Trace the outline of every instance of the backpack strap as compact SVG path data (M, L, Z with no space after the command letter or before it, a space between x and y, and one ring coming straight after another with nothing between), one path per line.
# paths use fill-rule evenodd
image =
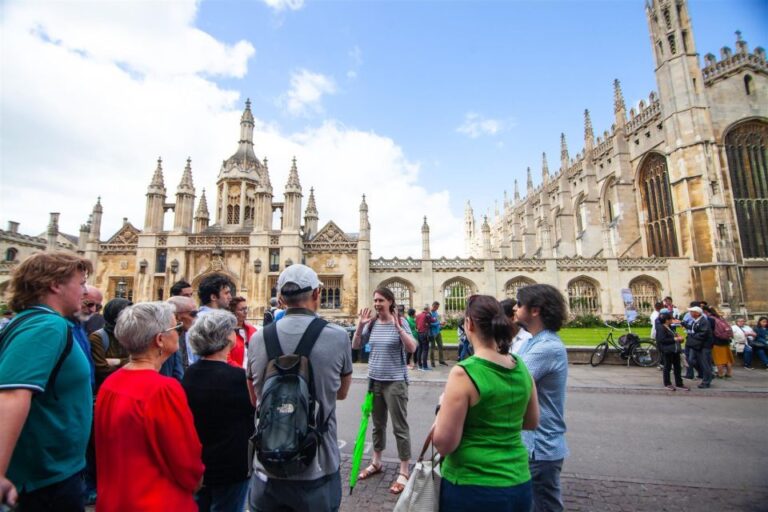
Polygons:
M308 358L312 350L312 349L320 334L328 322L320 317L314 318L305 331L294 353Z
M64 349L57 361L50 374L46 385L46 389L51 389L55 400L59 399L54 387L57 376L63 364L64 360L68 357L71 352L73 344L73 335L71 327L67 321L67 337ZM10 333L21 326L30 319L38 316L42 314L55 314L46 309L38 307L33 307L31 312L23 316L13 319L0 333L0 349L6 341L11 342Z
M281 348L277 334L277 325L273 322L263 328L265 345L267 355L269 360L273 360L283 355L283 352Z
M106 332L104 328L99 329L95 332L98 333L101 339L102 345L106 354L107 351L110 345L110 341L109 336Z

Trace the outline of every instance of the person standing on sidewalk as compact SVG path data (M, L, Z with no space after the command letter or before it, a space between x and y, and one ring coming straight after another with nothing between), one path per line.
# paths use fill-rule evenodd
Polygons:
M535 381L541 420L536 430L523 432L523 438L529 454L529 464L533 485L534 512L559 512L564 510L561 496L560 475L565 457L569 454L565 438L566 426L564 416L568 367L567 353L564 344L557 334L567 318L567 306L561 292L551 285L537 284L523 287L518 292L515 319L533 336L522 347L518 353Z
M346 398L352 381L352 363L348 334L342 327L329 323L322 329L309 354L318 411L323 412L325 425L314 461L302 472L286 478L270 474L256 456L253 461L253 474L249 485L248 508L252 511L306 511L329 512L338 510L341 502L340 454L338 445L336 403ZM320 306L320 288L322 284L314 270L305 265L296 263L286 268L278 278L277 289L286 307L284 318L275 324L278 343L283 354L294 354L304 334L315 320ZM269 360L264 335L273 328L259 329L248 344L248 376L253 395L261 400Z
M412 337L418 342L419 338L418 331L416 323L415 310L414 308L408 308L407 315L406 319L410 328ZM407 356L408 365L409 369L413 369L419 366L418 356L419 352L419 348L417 345L417 350L413 353L408 353Z
M690 367L696 367L700 368L702 375L702 381L697 388L705 389L711 387L712 376L711 351L713 344L713 337L710 324L701 307L696 306L687 308L692 320L689 327L686 342L686 347L690 349L690 358L689 363Z
M416 362L417 368L423 371L429 370L428 359L430 347L431 331L430 325L431 327L432 318L429 307L427 304L421 313L416 318L416 322L418 334L418 348L416 352Z
M368 373L374 397L372 414L373 420L373 457L370 465L359 474L358 479L363 480L382 471L382 453L386 446L386 434L387 418L391 416L400 464L399 474L389 490L394 494L401 493L408 481L411 450L409 427L407 420L408 386L408 372L405 361L405 353L416 351L416 342L411 335L407 321L399 315L395 306L395 297L391 290L385 287L379 287L374 292L374 305L375 315L368 307L361 310L358 323L353 340L353 348L360 348L363 337L367 337L371 348L368 367Z
M437 348L438 354L438 361L440 365L447 366L444 356L443 343L441 334L441 330L445 323L441 321L438 311L441 304L435 300L432 305L431 312L432 319L431 330L431 342L432 348L430 356L432 368L435 368L435 348Z
M655 340L662 354L663 360L663 385L668 389L672 391L679 389L689 391L688 387L684 386L681 373L680 353L681 349L682 336L676 334L672 327L672 323L674 319L671 313L664 313L659 315L655 333ZM675 385L673 386L670 379L670 370L674 368Z

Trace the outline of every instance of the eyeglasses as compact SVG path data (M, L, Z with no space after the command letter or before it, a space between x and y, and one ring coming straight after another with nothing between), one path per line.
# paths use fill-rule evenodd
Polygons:
M198 314L199 311L197 310L189 310L191 311L186 311L179 314L188 314L190 317L195 318Z
M174 326L164 330L159 333L162 334L175 330L180 335L183 331L183 323L179 322L178 324Z
M83 301L81 304L87 308L95 308L96 311L100 311L102 307L102 305L98 303L91 301Z

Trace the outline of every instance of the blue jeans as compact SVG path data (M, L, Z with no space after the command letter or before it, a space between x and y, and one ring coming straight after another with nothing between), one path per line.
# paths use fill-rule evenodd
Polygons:
M338 511L341 503L341 482L339 469L334 473L315 480L285 480L268 478L266 482L261 479L259 473L255 471L250 482L248 501L250 512L292 511L297 512L311 511L316 512L333 512Z
M493 487L473 485L456 485L443 478L441 482L439 511L444 512L462 512L472 510L515 512L530 512L532 503L532 485L530 481L512 487Z
M240 482L230 484L212 485L204 485L195 496L199 512L239 512L243 510L247 493L249 480L247 479Z
M751 367L752 363L753 356L756 352L758 357L765 366L768 367L768 357L766 354L766 350L761 348L754 348L748 345L746 345L744 349L743 358L744 356L744 367Z
M531 473L533 486L533 506L532 510L536 512L562 512L564 509L561 497L560 478L563 463L563 459L557 460L529 460L529 468Z

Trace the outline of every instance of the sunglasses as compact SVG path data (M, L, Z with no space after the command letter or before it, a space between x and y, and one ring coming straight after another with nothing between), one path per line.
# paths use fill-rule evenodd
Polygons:
M162 334L175 330L180 335L183 331L183 323L179 322L176 326L171 327L160 332L160 334Z

